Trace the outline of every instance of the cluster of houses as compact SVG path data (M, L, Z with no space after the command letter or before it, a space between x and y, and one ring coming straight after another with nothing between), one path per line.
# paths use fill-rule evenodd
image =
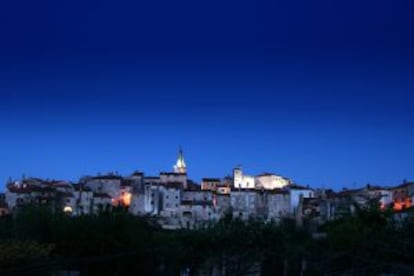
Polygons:
M232 176L221 178L203 178L200 185L187 178L187 169L181 149L173 172L162 172L157 176L145 176L143 172L135 172L129 176L121 176L115 173L81 178L77 184L64 181L46 180L35 178L24 178L19 181L9 181L6 186L6 192L0 198L0 215L7 215L14 212L23 206L31 204L49 206L54 209L63 211L73 216L88 214L94 214L120 206L127 208L130 213L140 216L151 216L157 219L163 227L168 229L187 228L194 228L217 221L225 216L247 220L252 218L278 222L286 218L294 219L299 223L308 220L320 224L354 211L356 205L364 206L377 199L382 209L391 208L398 212L411 208L414 197L414 183L405 182L400 186L388 188L368 185L360 189L338 191L315 189L295 184L291 179L268 173L255 176L245 175L240 167L234 168Z

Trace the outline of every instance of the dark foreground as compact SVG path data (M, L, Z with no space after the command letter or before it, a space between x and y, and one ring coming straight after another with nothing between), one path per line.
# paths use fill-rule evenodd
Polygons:
M359 210L356 215L347 217L320 227L317 231L326 234L326 238L318 239L313 238L308 224L300 228L296 227L294 222L287 220L278 225L253 221L245 223L228 217L217 224L197 230L164 231L151 219L134 217L121 209L95 216L70 217L59 213L52 213L49 208L27 207L19 212L15 217L1 218L0 223L0 275L257 275L320 275L412 275L414 271L414 224L412 219L396 222L390 212L381 212L374 208Z

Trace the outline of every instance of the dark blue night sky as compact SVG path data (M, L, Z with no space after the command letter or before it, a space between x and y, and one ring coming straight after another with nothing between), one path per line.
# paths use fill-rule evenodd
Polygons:
M139 169L151 174L172 169L179 145L183 146L191 179L228 175L236 164L241 164L247 173L275 172L292 178L299 183L319 187L352 187L368 184L393 185L414 177L414 4L410 1L268 1L141 1L21 1L3 1L0 5L0 180L4 183L8 177L19 178L23 175L75 180L81 175L117 171L125 175Z

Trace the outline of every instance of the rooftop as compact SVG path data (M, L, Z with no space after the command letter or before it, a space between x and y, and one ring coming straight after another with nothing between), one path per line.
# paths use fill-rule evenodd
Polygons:
M221 182L221 179L219 178L202 178L202 181L211 182Z
M88 192L92 190L89 187L85 186L82 184L72 184L73 188L74 186L75 191L83 191Z
M160 172L160 175L167 175L182 176L187 175L186 173L170 172Z

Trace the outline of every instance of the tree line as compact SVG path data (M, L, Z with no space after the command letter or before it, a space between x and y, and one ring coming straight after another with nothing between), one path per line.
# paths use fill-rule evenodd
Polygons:
M392 212L382 211L375 204L366 208L358 208L356 213L328 223L319 227L316 232L325 234L320 238L315 238L315 232L308 227L306 222L299 228L293 220L286 219L279 223L265 222L259 220L241 221L228 215L217 223L204 226L194 230L185 229L170 231L162 229L153 217L138 217L130 215L126 209L118 208L95 215L87 215L72 217L63 213L53 212L47 207L26 206L11 216L0 219L0 275L24 274L29 275L51 275L58 270L71 270L78 271L85 275L181 275L254 275L372 275L386 273L395 275L410 274L414 268L414 221L409 213L406 220L396 219Z

